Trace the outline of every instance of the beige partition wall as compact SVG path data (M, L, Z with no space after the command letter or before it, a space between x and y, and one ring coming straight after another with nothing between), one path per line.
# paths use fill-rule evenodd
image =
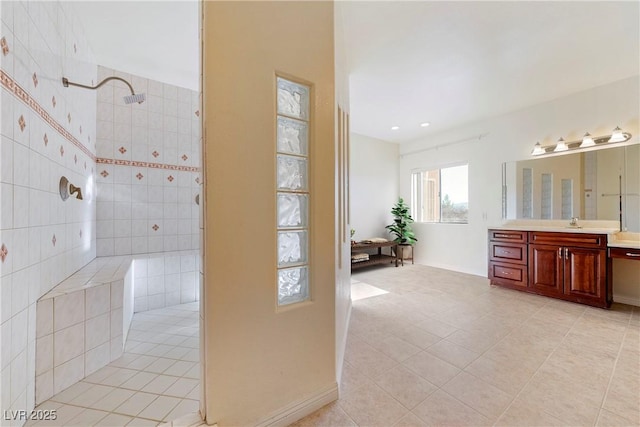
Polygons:
M335 344L335 280L336 276L335 201L336 154L335 150L334 51L333 2L266 2L205 2L203 8L203 91L205 204L203 316L204 320L204 405L207 423L221 426L262 425L285 425L337 398ZM278 243L277 190L276 133L278 92L277 75L309 87L308 212L308 256L305 264L308 269L309 298L301 303L278 305Z

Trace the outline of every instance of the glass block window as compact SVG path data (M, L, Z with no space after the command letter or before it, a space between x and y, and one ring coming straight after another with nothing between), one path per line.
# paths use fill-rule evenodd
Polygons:
M277 231L278 305L283 306L304 301L310 299L309 284L309 187L309 126L310 114L309 109L310 87L277 76L277 108L276 163Z
M561 219L571 219L573 216L573 179L561 179L561 198L562 202L561 209Z

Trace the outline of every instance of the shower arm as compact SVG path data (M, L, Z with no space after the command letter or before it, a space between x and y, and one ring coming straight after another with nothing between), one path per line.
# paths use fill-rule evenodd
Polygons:
M69 86L69 85L94 90L99 88L106 83L111 80L118 80L124 83L128 86L130 90L132 95L136 95L132 86L132 85L122 78L114 76L106 78L100 82L95 86L90 86L77 83L71 82L65 77L62 78L62 82L65 88Z

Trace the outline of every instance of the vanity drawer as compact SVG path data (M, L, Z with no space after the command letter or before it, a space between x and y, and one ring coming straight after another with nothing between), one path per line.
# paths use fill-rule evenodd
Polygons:
M489 229L489 241L496 241L520 243L526 243L527 239L528 231L505 230L495 229Z
M568 246L592 248L606 248L607 242L607 236L603 234L572 233L554 232L539 232L535 231L529 233L529 241L534 244L549 245Z
M518 288L527 288L528 279L527 266L525 265L490 262L489 265L489 278L492 284L498 284Z
M489 249L490 261L499 262L503 262L523 264L527 265L527 244L521 244L497 242L489 242Z
M609 257L614 258L628 259L640 261L640 249L630 248L624 248L611 247L609 250Z

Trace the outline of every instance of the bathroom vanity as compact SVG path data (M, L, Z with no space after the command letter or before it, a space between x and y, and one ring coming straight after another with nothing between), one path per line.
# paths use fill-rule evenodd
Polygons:
M604 308L608 308L612 302L612 258L619 257L636 260L640 260L640 248L634 240L621 240L613 229L530 226L508 226L488 230L488 277L491 284L561 299Z

